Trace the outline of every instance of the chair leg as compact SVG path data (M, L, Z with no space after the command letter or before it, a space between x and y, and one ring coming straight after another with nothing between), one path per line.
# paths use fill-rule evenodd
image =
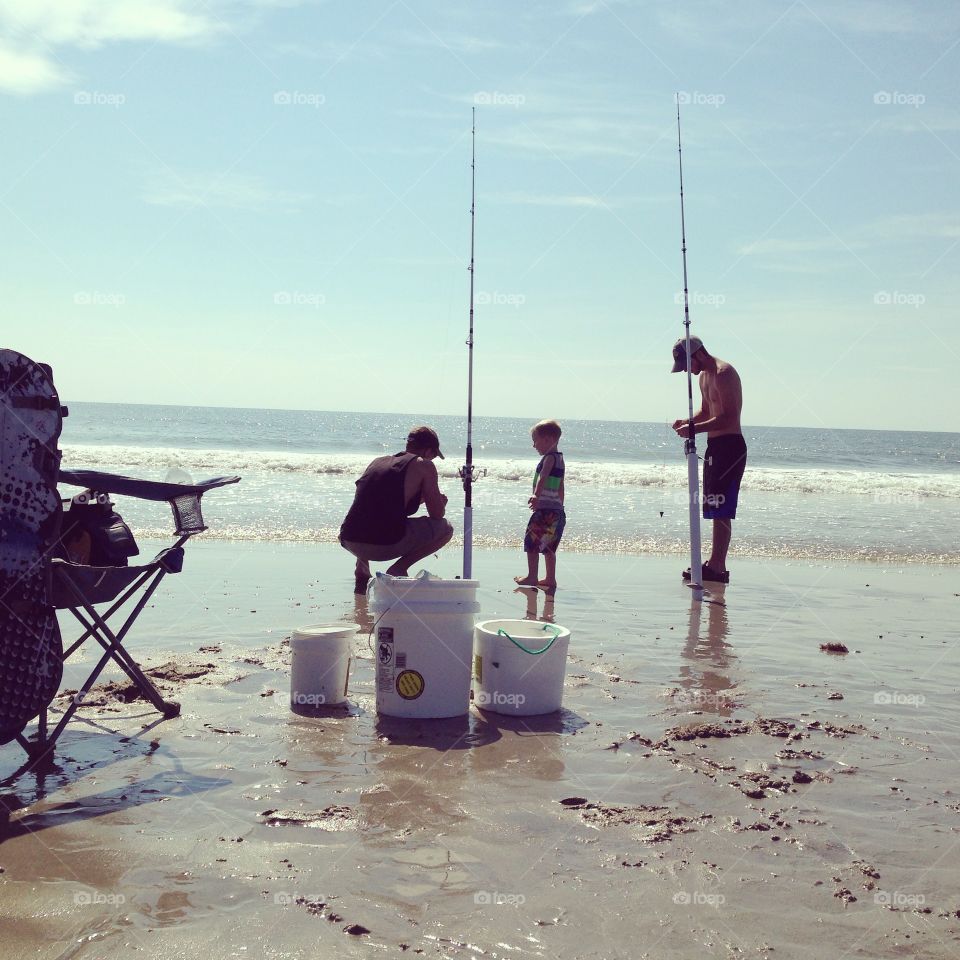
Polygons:
M18 741L29 757L28 767L32 768L52 761L55 747L61 733L100 676L109 661L113 660L141 693L165 719L176 717L182 712L180 703L165 699L123 645L123 639L168 571L161 567L152 574L148 573L139 577L102 616L87 600L79 586L65 571L61 572L62 582L73 596L75 605L67 607L84 628L84 634L65 651L64 661L92 635L105 651L71 703L66 708L52 731L48 731L46 709L38 717L38 730L35 739L18 736ZM116 633L111 630L106 621L145 583L146 589Z
M38 727L36 736L32 739L22 734L17 735L16 740L28 756L28 762L22 770L31 770L52 763L57 734L53 736L48 736L48 719L46 707L38 715Z
M84 627L86 632L85 636L93 636L115 662L153 705L159 711L167 718L178 716L182 707L175 701L166 701L122 644L124 637L151 597L165 574L165 570L159 570L116 634L107 625L105 617L100 615L82 596L78 589L73 589L79 604L90 619L86 620L76 607L70 607L71 611ZM99 676L102 666L96 671ZM106 615L115 610L114 606Z

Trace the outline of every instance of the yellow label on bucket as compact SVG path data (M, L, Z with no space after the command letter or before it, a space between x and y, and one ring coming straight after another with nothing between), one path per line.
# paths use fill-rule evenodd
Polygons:
M474 676L478 683L482 683L482 655L474 655Z
M423 677L419 672L411 670L405 670L397 675L395 685L397 693L403 698L407 700L413 700L418 698L422 695L425 685Z

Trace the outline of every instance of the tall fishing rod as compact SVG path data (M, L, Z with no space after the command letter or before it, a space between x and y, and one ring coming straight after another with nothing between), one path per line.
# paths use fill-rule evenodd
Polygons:
M697 599L701 599L703 594L701 550L699 467L695 436L693 393L693 382L691 366L692 358L690 328L687 258L687 247L685 233L684 195L683 180L681 130L680 125L680 99L677 95L678 157L679 161L683 276L685 344L688 400L688 436L685 440L684 449L687 460L690 537L690 585Z
M466 462L459 472L463 485L465 496L463 534L464 539L463 554L463 579L472 579L472 487L475 480L475 468L473 464L472 435L473 401L474 322L475 231L475 133L476 129L475 106L472 111L471 150L470 262L468 269L470 278L469 291L469 332L466 344L468 348L468 388Z

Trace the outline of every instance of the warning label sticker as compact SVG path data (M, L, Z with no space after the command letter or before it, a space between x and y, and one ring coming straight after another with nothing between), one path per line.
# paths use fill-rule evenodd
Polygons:
M407 700L413 700L418 698L422 695L425 685L424 679L419 672L412 670L404 670L396 676L395 687L398 694L403 698Z

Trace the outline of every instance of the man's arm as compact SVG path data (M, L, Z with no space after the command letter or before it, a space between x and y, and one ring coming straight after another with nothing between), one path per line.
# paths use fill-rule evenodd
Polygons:
M693 415L693 420L694 424L699 424L710 417L710 413L705 411L703 407ZM677 431L685 427L690 423L690 418L686 417L675 420L671 428Z
M704 390L702 381L700 381L701 393L701 408L693 416L693 421L696 426L713 417L708 398ZM676 432L682 436L686 436L687 429L691 418L683 418L674 421L672 427Z
M436 468L430 460L421 460L416 463L421 473L420 499L425 504L429 517L436 519L444 518L447 497L441 493L438 483L438 474Z

